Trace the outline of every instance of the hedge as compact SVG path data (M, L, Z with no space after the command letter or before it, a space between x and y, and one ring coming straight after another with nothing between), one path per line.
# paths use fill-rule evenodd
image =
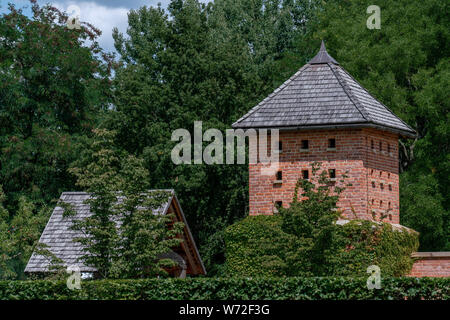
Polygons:
M302 300L328 299L335 300L359 299L392 300L419 299L449 299L450 278L414 278L410 277L382 279L381 289L368 290L366 286L366 278L327 277L305 278L291 277L293 278L210 278L118 280L90 280L82 281L80 290L69 290L64 281L37 280L33 281L0 281L0 300L21 300L28 299L51 300L117 300L121 299L134 300L148 299L155 300L248 300L268 299L275 300L293 299Z

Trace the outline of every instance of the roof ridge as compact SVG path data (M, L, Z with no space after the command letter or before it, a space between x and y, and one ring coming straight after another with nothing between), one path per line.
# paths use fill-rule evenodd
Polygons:
M88 192L80 191L64 191L60 194L63 195L73 195L84 194L82 195L86 194L90 194Z
M416 131L411 127L404 121L399 117L383 103L380 101L375 97L363 86L348 72L343 68L340 68L354 81L371 97L376 101L379 103L389 112L396 118L401 122L408 128L414 132ZM371 122L375 123L374 121Z
M232 127L240 122L241 122L247 118L252 114L258 110L265 103L269 101L277 94L283 90L288 84L292 82L294 78L298 77L303 71L309 67L310 67L310 64L305 64L305 65L301 67L298 71L279 86L271 93L254 107L251 109L243 116L237 120L232 124Z
M362 106L357 98L353 96L353 95L350 88L344 79L336 72L331 64L327 63L327 64L330 68L337 79L342 88L356 108L365 120L369 122L373 122L363 106ZM345 69L341 67L342 71L343 70Z

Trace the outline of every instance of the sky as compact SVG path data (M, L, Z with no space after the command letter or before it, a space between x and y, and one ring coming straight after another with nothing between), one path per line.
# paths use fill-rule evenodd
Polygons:
M117 27L119 31L125 33L127 26L127 14L130 9L137 9L144 5L156 7L159 1L165 9L171 0L94 0L85 0L81 1L65 0L38 0L38 5L44 5L50 3L59 9L71 13L76 13L74 11L69 12L70 6L76 5L79 9L79 13L80 21L89 22L102 31L102 35L99 39L100 46L107 51L115 52L112 36L112 28ZM0 14L7 12L8 3L16 4L16 8L21 8L25 6L29 6L29 0L0 0ZM31 15L31 10L23 10L27 15Z

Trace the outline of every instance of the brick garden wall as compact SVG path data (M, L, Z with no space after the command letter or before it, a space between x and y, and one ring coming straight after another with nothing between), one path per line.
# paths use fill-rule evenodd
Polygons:
M382 210L386 211L390 205L391 211L385 221L399 223L398 182L398 135L377 130L365 129L340 129L338 130L290 131L280 131L280 140L282 144L279 167L282 173L282 183L274 183L276 176L263 174L261 169L270 167L269 165L260 163L249 165L249 173L250 215L272 214L274 210L274 204L278 201L282 201L282 206L287 208L292 199L296 182L302 175L302 170L308 170L311 178L311 162L318 161L322 163L321 170L335 169L338 181L342 174L348 171L347 181L353 185L347 188L341 196L339 206L347 218L353 218L352 206L358 218L367 219L372 219L372 209L376 212L376 217L378 221ZM328 141L333 137L336 142L336 150L328 149ZM310 148L306 151L301 150L302 140L308 140ZM379 141L382 141L382 152L379 151ZM372 149L372 140L373 145L377 147ZM373 180L375 187L371 186Z
M450 277L450 252L415 252L412 256L417 259L413 266L409 276L418 277Z

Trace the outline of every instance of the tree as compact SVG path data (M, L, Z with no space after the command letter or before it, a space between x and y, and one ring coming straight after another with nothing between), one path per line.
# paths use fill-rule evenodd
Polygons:
M193 121L202 121L204 130L215 127L223 132L235 121L261 100L294 72L293 65L288 59L281 61L284 54L291 50L294 39L304 33L307 28L307 21L313 14L314 1L218 1L204 5L195 0L173 0L169 5L167 11L161 8L145 7L130 11L127 34L122 34L115 30L113 35L121 63L115 70L116 77L113 83L115 109L105 123L106 128L117 130L116 144L130 153L144 158L147 169L154 174L150 177L153 186L163 188L174 188L179 196L209 274L215 274L218 266L224 262L223 230L227 226L248 214L248 165L173 165L170 156L174 143L170 141L172 131L183 127L193 133ZM279 75L273 70L282 70L285 77Z
M11 250L9 240L9 225L7 224L7 220L9 215L8 211L3 207L3 203L5 200L5 196L0 185L0 279L8 279L15 276L14 272L10 268L8 263L10 258L9 251Z
M368 5L366 1L327 1L323 11L318 14L319 23L310 40L319 43L320 39L326 39L327 49L364 87L415 129L418 133L416 139L400 140L400 160L399 167L402 174L400 189L401 197L400 216L402 224L417 229L420 233L422 249L431 250L444 250L449 247L441 240L440 236L448 237L450 222L448 215L450 208L450 198L445 196L450 193L450 155L449 96L448 89L450 78L449 50L450 36L450 23L448 15L449 3L436 0L427 1L385 0L377 3L381 10L381 26L379 30L366 28L366 21L369 16L366 11ZM423 200L427 199L426 203L418 204L415 199L422 196L417 194L411 197L413 190L425 191ZM429 225L429 213L432 208L436 208L432 216L437 219L435 224Z
M156 276L168 276L166 269L176 266L176 262L168 258L164 258L167 253L181 244L182 240L178 237L182 232L184 225L182 222L174 222L174 214L161 215L157 214L168 200L171 195L166 192L157 191L147 192L141 189L138 193L126 191L124 194L123 212L126 212L126 216L120 229L122 238L121 245L120 256L116 270L118 276L124 278L140 278ZM135 158L130 158L129 164L138 162L143 163ZM135 166L131 168L135 171Z
M176 262L163 256L180 245L183 239L177 237L182 233L184 226L183 222L175 222L174 214L160 215L163 208L172 195L164 191L150 190L149 181L149 171L145 168L143 160L129 155L122 164L120 175L121 179L121 204L117 207L123 216L121 226L119 231L121 236L120 243L120 256L115 269L119 277L126 278L138 278L156 276L167 276L165 268L176 266Z
M155 214L168 200L169 195L164 192L149 192L149 174L143 165L144 161L115 148L113 142L114 132L99 129L95 131L95 138L91 147L83 158L70 170L77 178L77 185L89 193L90 197L86 202L90 207L91 215L83 219L76 218L72 219L72 228L83 235L73 240L82 244L85 252L81 259L86 265L94 267L101 278L129 278L146 277L166 274L164 267L173 266L175 262L167 259L161 257L182 242L177 236L184 227L183 223L175 222L172 214L165 215ZM66 216L74 215L73 211L67 210Z
M337 233L337 227L336 222L341 214L337 206L340 194L345 190L345 174L339 182L339 185L335 185L328 176L328 172L324 170L319 174L321 163L315 162L311 164L312 170L312 176L311 180L299 179L296 186L292 203L288 209L282 208L278 208L282 219L282 228L286 233L295 235L297 239L297 251L292 252L292 256L287 258L293 262L287 264L289 269L296 270L302 274L307 275L322 275L326 274L328 256L332 255L335 248L334 244ZM298 194L299 190L302 191L301 195Z
M116 209L120 188L120 180L119 176L121 156L111 147L113 143L113 133L105 130L95 130L96 136L91 148L87 150L85 157L79 160L74 167L68 170L77 177L77 185L90 194L90 198L86 202L90 207L92 215L83 219L72 219L72 228L81 233L82 237L73 239L83 245L85 254L80 258L86 265L94 267L101 278L110 278L113 261L117 259L119 248L119 236L116 222L120 213ZM69 210L65 210L65 216L73 215L76 212Z
M225 232L226 246L226 257L225 270L227 274L234 276L252 276L256 273L268 276L364 276L369 266L378 265L382 270L384 276L404 276L410 272L413 262L410 254L418 249L418 234L405 228L396 229L389 223L385 222L356 219L338 221L341 213L337 205L340 195L349 184L345 183L346 174L337 182L330 181L326 169L319 173L321 163L312 163L312 175L311 180L300 179L297 184L292 202L288 208L278 208L279 214L268 216L250 216L227 228Z
M406 172L401 176L401 180L403 189L401 193L400 201L402 205L402 220L407 221L409 226L415 230L420 231L420 246L421 250L428 251L436 250L436 248L441 248L445 250L450 249L450 233L448 221L450 219L449 212L444 209L442 205L443 200L439 190L438 182L433 174L419 175L415 175L414 172Z
M47 220L50 212L48 207L42 207L38 212L32 201L23 196L19 200L18 210L12 219L9 221L9 214L2 204L7 200L0 185L0 279L24 279L23 271L34 249Z
M31 1L32 17L27 16L13 5L9 5L9 12L0 15L0 179L7 197L6 206L11 213L15 212L20 197L24 195L31 199L39 206L48 203L62 191L72 188L74 182L66 170L77 155L73 152L79 136L88 134L97 121L96 117L107 108L110 70L111 66L110 56L102 52L96 40L101 32L89 24L83 22L80 29L68 29L65 24L67 18L66 14L49 5L40 7L35 0Z

